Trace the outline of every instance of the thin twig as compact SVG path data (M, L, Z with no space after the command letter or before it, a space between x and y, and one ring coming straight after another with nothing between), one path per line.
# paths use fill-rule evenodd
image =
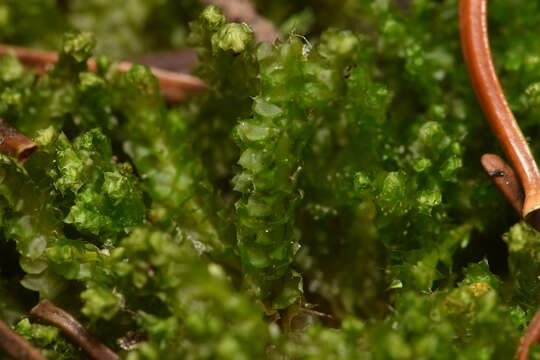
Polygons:
M182 101L188 93L192 93L204 90L208 87L203 81L196 77L186 74L169 71L160 68L150 67L151 71L159 79L161 91L166 100L172 103L177 103ZM56 53L6 45L0 45L0 55L4 55L13 52L15 55L25 66L35 68L38 74L42 75L52 67L52 65L58 61L58 56ZM118 62L116 66L115 70L123 72L128 70L134 65L129 62ZM93 72L97 72L97 65L95 59L92 58L88 60L88 69Z
M256 40L259 42L273 42L279 37L279 33L271 21L268 20L258 14L254 5L250 0L202 0L204 3L214 5L220 7L229 21L241 21L246 23L251 26L255 34Z
M8 355L17 360L46 360L46 358L41 354L39 350L32 346L29 342L9 328L9 326L0 320L0 349L3 349Z
M0 117L0 152L16 158L20 162L24 162L37 150L38 146L22 134L5 122Z
M516 359L519 360L529 360L529 349L532 344L540 340L540 308L536 313L531 321L527 330L521 339L520 346L519 346Z
M137 63L148 65L148 66L155 67L170 71L184 73L191 73L197 61L197 53L192 49L186 49L188 50L168 51L163 51L145 54L131 58L130 61Z
M460 29L462 49L474 90L486 117L504 150L519 178L525 194L525 199L520 213L525 218L540 209L540 173L531 151L520 129L508 104L496 74L489 45L487 22L487 0L461 0L459 6Z
M30 67L35 69L38 74L42 75L52 67L52 65L58 61L58 56L56 53L37 50L21 47L12 46L8 45L0 44L0 55L5 55L10 54L12 51L15 55L25 66Z
M32 318L41 322L48 323L61 329L65 333L67 337L80 346L87 352L90 357L96 360L119 360L118 355L105 345L96 339L71 315L65 311L57 307L48 299L43 300L31 310L30 314Z
M511 204L532 225L540 231L540 173L531 151L507 102L496 74L489 45L487 22L487 0L460 0L459 9L461 42L465 60L474 89L483 111L519 178L521 186L513 170L499 157L488 153L482 157L482 165ZM538 310L522 338L517 353L517 360L528 360L530 344L540 341L540 310Z
M492 154L484 154L481 159L482 166L505 197L512 206L519 216L521 213L525 196L518 178L513 170L509 165L505 163L503 159L496 155ZM540 230L540 211L534 211L524 220L537 230Z
M519 180L511 167L504 162L504 160L497 155L493 154L484 154L481 159L481 163L485 170L518 214L520 214L523 207L524 195Z
M151 72L159 79L161 92L166 100L172 103L179 103L184 99L187 93L193 93L198 92L207 88L207 85L200 79L191 75L174 72L154 67L150 67ZM116 64L116 70L122 72L126 72L130 70L133 64L129 62L120 62ZM89 59L88 64L89 70L93 72L97 71L97 65L94 59Z

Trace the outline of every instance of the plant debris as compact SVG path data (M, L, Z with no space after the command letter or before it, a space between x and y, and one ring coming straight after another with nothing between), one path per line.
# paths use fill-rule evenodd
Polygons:
M170 102L175 103L181 102L187 94L196 92L207 89L207 85L199 79L190 75L152 67L151 71L159 80L161 91L165 99ZM40 76L50 69L52 65L58 61L58 55L52 52L47 52L43 51L5 45L0 45L0 55L5 55L14 52L15 56L26 66L34 68ZM126 62L119 62L114 66L115 71L125 72L132 68L133 64ZM98 72L98 66L96 60L92 58L87 60L88 69L92 72Z
M41 354L39 350L35 348L27 341L15 332L8 327L4 322L0 321L0 349L2 349L10 356L16 360L45 360L46 358Z
M36 151L38 146L33 142L6 123L0 118L0 152L7 155L15 157L20 162L24 162Z
M97 360L117 360L120 358L112 350L97 340L71 315L53 304L53 303L46 299L39 302L30 312L31 318L37 321L47 323L59 327L66 335L70 339L86 351L91 358Z

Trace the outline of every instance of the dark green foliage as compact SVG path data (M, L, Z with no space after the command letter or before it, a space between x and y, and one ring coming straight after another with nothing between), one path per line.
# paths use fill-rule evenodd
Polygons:
M0 3L0 38L4 43L21 44L31 44L40 43L46 46L56 45L60 45L58 36L63 31L67 30L64 25L65 21L62 17L57 5L57 0L32 0L23 2L16 0L2 0ZM40 34L39 40L35 37Z
M62 44L61 39L62 33L75 28L94 32L99 41L97 52L118 59L140 54L149 48L156 50L166 50L185 47L189 31L187 23L197 16L204 6L196 0L131 0L127 2L91 0L31 0L23 2L16 0L1 0L0 5L0 40L4 43L19 45L35 45L48 49L59 49Z
M269 341L269 325L262 322L261 311L247 297L234 291L223 269L215 263L202 263L186 234L179 232L171 235L157 231L137 229L114 250L111 258L113 270L119 278L119 290L124 294L128 308L139 302L136 318L138 325L148 334L149 342L139 348L136 352L129 355L128 359L179 359L225 358L246 359L261 358ZM147 306L153 303L160 305L160 310ZM99 316L100 312L93 312L92 316Z
M224 16L217 7L210 6L203 11L197 20L191 23L190 43L197 52L199 62L194 71L209 85L209 90L193 101L195 106L189 109L189 126L194 138L194 149L205 163L210 180L215 184L227 184L226 192L231 191L228 186L233 175L233 167L240 155L230 135L231 131L238 119L250 116L251 111L252 97L256 95L259 88L258 65L255 54L252 30L244 24L227 24Z
M193 154L191 140L187 139L189 132L186 115L178 111L167 111L159 92L159 84L148 68L136 65L128 72L117 75L113 85L118 94L130 94L115 99L114 106L125 118L126 122L122 128L125 138L123 145L125 152L130 156L137 171L143 180L143 186L153 201L153 210L150 221L155 222L163 222L162 226L171 227L181 225L189 235L190 240L204 252L225 250L222 237L218 228L218 217L214 209L214 193L200 162Z

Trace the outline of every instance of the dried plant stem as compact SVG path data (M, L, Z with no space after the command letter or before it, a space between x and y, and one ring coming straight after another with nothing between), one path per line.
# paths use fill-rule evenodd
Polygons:
M33 319L56 326L62 330L68 338L83 348L92 359L99 360L119 360L118 355L105 345L93 337L75 318L65 311L57 307L48 299L43 300L31 310L30 314Z
M211 4L220 7L229 21L241 21L246 23L251 26L254 31L257 42L272 42L279 38L279 33L273 24L273 23L258 14L254 5L250 0L203 0L203 2L210 5Z
M0 320L0 349L3 349L8 355L17 360L46 360L46 358L41 354L39 350L35 348L27 341L19 335L9 328L9 326Z
M525 195L516 174L510 166L504 162L504 160L497 155L491 154L484 154L481 159L482 166L505 197L519 215L521 215ZM525 220L536 229L540 229L540 211L535 211L528 216Z
M195 51L191 49L175 51L163 51L145 54L134 57L130 60L136 63L145 64L152 67L155 67L170 71L184 73L190 73L193 69L197 61L197 55Z
M15 55L25 66L34 68L38 73L38 74L43 75L52 65L58 61L58 55L52 52L48 52L19 47L0 44L0 55L6 55L13 51Z
M496 74L489 45L487 22L487 0L461 0L459 6L460 29L462 49L473 87L486 117L503 148L522 185L525 197L520 214L525 218L540 209L540 172L529 147L508 104Z
M16 158L20 162L24 162L36 151L38 147L37 145L1 119L0 120L0 152Z
M518 214L520 214L523 206L524 196L519 180L511 167L504 162L504 160L497 155L493 154L484 154L481 159L481 163L485 170Z
M461 43L465 60L475 92L486 117L517 174L499 157L488 153L482 157L482 164L495 183L517 212L521 214L530 224L540 231L540 173L531 151L507 102L496 74L489 45L487 22L487 0L460 0L459 8ZM538 310L522 338L517 354L517 360L528 360L530 345L540 340L540 310Z
M161 92L166 100L172 103L178 103L182 101L188 93L195 93L207 89L207 85L200 79L191 75L174 72L154 67L150 67L151 71L159 80ZM119 62L116 66L116 71L126 72L134 65L129 62ZM94 72L98 69L94 59L90 59L88 62L88 66L89 70Z
M188 93L194 93L206 89L207 85L200 79L191 75L164 70L159 68L151 67L151 71L159 79L161 91L166 100L172 103L177 103L182 101ZM51 68L52 65L58 61L58 56L56 53L5 45L0 45L0 55L8 54L12 51L15 55L25 66L35 68L38 73L42 75ZM134 64L127 62L120 62L116 64L116 71L128 71ZM88 71L97 72L97 65L95 59L88 59Z
M518 350L516 360L529 360L529 351L530 345L540 340L540 308L536 313L531 321L527 330L523 336L520 343Z

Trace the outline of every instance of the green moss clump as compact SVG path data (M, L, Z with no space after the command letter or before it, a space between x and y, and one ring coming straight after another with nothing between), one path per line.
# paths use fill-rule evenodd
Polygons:
M387 0L256 2L264 15L274 20L284 34L276 43L255 44L253 31L243 23L228 23L218 7L204 7L197 1L130 1L126 3L91 1L8 1L0 4L0 39L5 42L60 49L60 62L42 77L23 67L12 54L0 57L0 117L39 144L39 150L23 165L4 155L0 157L0 317L52 359L85 359L85 355L65 340L57 328L31 323L26 314L39 298L49 298L74 315L102 341L128 359L510 359L539 304L540 238L537 232L519 220L478 164L481 154L496 150L470 85L459 45L457 1L414 0L406 10ZM489 3L490 38L496 66L510 104L528 137L538 131L540 65L537 33L540 7L536 2L494 0ZM89 72L85 62L97 52L118 58L190 44L200 58L194 71L209 87L176 107L164 103L158 81L147 66L135 65L125 73L114 73L113 61L98 55L96 73ZM538 154L540 144L531 141L532 151ZM531 348L531 357L539 357L538 347Z

